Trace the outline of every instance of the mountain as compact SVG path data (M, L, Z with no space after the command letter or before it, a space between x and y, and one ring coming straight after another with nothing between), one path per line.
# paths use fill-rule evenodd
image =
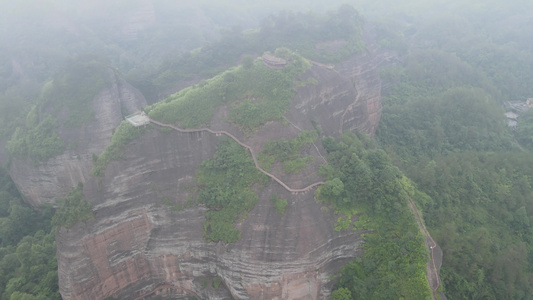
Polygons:
M257 195L256 204L240 214L234 225L240 238L234 244L221 238L206 238L206 217L213 208L203 204L188 205L202 187L197 178L203 162L215 156L224 138L207 132L182 133L152 124L146 128L132 129L135 137L118 147L120 155L109 160L103 159L120 137L127 123L121 123L123 116L147 106L143 96L103 62L88 57L77 62L82 70L94 65L95 78L104 82L101 90L93 92L94 97L82 105L87 111L71 110L68 101L58 106L58 97L47 98L46 94L67 95L76 78L89 78L76 73L81 70L74 67L47 84L42 102L34 108L36 117L9 142L13 157L10 173L26 200L37 207L65 196L81 182L84 200L91 206L92 218L66 224L56 233L60 291L64 299L97 299L111 296L121 298L163 295L195 295L201 298L256 298L261 297L320 298L328 295L333 287L330 278L348 261L361 254L362 231L336 232L334 226L334 215L321 210L322 205L314 200L314 189L301 193L292 193L274 180L263 179L249 188ZM377 69L391 57L390 53L376 51L369 40L369 50L349 57L335 66L318 63L281 49L275 53L288 59L283 69L272 68L263 63L267 56L256 59L251 66L238 66L200 84L185 89L165 101L146 108L152 118L165 121L164 113L172 110L169 106L186 101L181 98L209 92L219 82L228 82L228 90L237 85L242 72L258 73L256 86L247 86L245 93L228 94L230 101L206 104L216 107L209 120L198 124L172 123L177 126L204 127L230 133L258 155L270 141L295 140L304 133L314 132L314 136L336 136L345 131L362 131L372 135L376 131L381 109L381 82ZM312 139L296 153L306 161L294 171L285 171L285 162L274 162L271 172L289 187L300 189L319 181L318 168L325 163L325 149ZM260 92L263 87L280 82L277 96L290 105L272 102L275 110L286 108L283 118L266 116L262 123L250 125L239 118L241 107L268 105L269 96ZM64 142L57 152L35 152L51 145L50 140ZM285 199L285 213L277 212L273 198ZM223 282L222 288L205 288L205 282ZM54 119L52 130L40 132L50 118ZM38 132L48 137L43 142L33 144ZM88 114L87 121L81 124L72 121Z
M313 190L303 193L291 193L272 179L250 188L257 194L257 204L237 220L235 226L241 235L236 243L210 242L205 238L205 217L210 209L205 205L186 205L200 188L196 178L203 161L211 159L216 153L222 137L206 132L181 133L173 130L166 131L151 124L140 136L123 147L121 158L109 163L100 177L83 177L83 195L92 208L95 219L58 231L57 238L60 291L64 299L94 299L112 296L118 298L146 297L153 298L159 295L194 295L200 298L225 299L231 296L241 298L266 298L315 299L327 296L332 288L330 277L339 271L343 264L361 254L362 231L336 232L332 221L334 214L321 211L322 205L315 201ZM258 154L269 140L294 139L303 131L315 131L316 126L321 126L321 135L336 136L340 131L361 130L373 135L379 119L381 83L377 71L384 58L373 50L353 57L331 69L323 66L313 65L300 76L303 82L313 77L313 83L298 87L283 120L269 121L254 131L241 130L235 123L227 122L233 104L222 104L214 113L208 127L213 130L229 132ZM326 153L319 143L316 147L306 146L300 152L300 156L312 157L311 162L296 174L288 174L275 165L272 172L291 188L302 188L322 179L316 172ZM284 214L277 212L271 199L274 195L288 201ZM206 288L206 282L215 284L218 280L222 287ZM44 191L33 185L35 195L42 195ZM267 69L258 59L254 68ZM35 197L34 202L45 201L43 197ZM15 164L13 171L22 169ZM40 167L31 171L38 174ZM14 178L25 177L19 173ZM103 101L99 96L94 101Z

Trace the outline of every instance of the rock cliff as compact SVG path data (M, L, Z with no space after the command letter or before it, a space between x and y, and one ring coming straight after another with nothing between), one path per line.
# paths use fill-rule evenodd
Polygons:
M194 176L202 161L212 158L219 137L208 133L191 133L167 132L150 128L126 147L122 158L109 164L102 179L88 176L92 163L92 155L101 153L109 141L113 130L121 120L121 102L136 107L144 104L143 99L125 83L116 81L112 88L102 91L94 101L97 120L75 133L61 128L61 136L65 138L72 134L80 135L84 145L38 165L25 161L14 161L10 172L27 199L35 205L50 202L53 198L64 195L79 181L83 182L85 199L92 204L95 220L58 231L56 235L60 291L64 299L104 299L110 296L120 299L177 299L195 296L200 299L322 299L329 297L332 286L331 278L348 261L361 254L361 231L334 231L335 216L314 200L314 190L305 193L291 194L274 181L254 188L260 199L246 219L236 225L243 235L235 244L209 243L202 236L205 207L198 205L180 211L168 206L165 202L184 204L194 192L195 185ZM335 136L341 132L358 130L373 134L379 121L381 84L377 69L381 59L372 50L347 61L333 69L315 65L304 76L316 79L317 84L309 84L299 89L286 116L287 122L269 122L253 134L245 134L226 121L227 107L217 111L210 125L212 129L228 131L258 152L266 140L283 138L293 138L302 130L313 130L313 121L320 125L324 135ZM302 150L315 157L315 163L296 175L276 174L291 187L302 188L318 180L317 169L326 153L319 145ZM285 214L277 213L270 199L274 193L289 201ZM218 279L223 283L216 288Z
M140 92L123 80L110 75L112 77L110 86L99 93L92 102L92 108L95 116L94 120L77 128L62 125L60 117L58 133L66 145L70 145L63 154L52 158L44 162L36 163L29 158L25 159L13 158L10 169L10 174L22 194L29 203L36 207L45 203L52 203L55 198L65 196L79 182L86 182L90 177L90 171L93 165L92 154L99 155L107 146L115 129L123 119L122 111L136 111L147 104Z

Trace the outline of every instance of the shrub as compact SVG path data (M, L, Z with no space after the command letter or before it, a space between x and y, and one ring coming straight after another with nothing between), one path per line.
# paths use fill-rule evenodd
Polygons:
M267 121L281 120L284 114L290 105L290 101L295 93L294 78L309 68L310 64L300 56L289 52L292 59L291 63L283 70L276 70L266 67L258 59L249 66L241 66L233 68L198 85L183 90L169 97L162 103L155 104L147 109L151 118L167 123L177 124L186 128L194 128L209 124L216 108L223 104L232 103L228 119L245 131L254 131Z
M222 282L222 278L218 276L217 275L214 279L213 277L213 287L216 289L218 289L220 286Z
M219 144L213 159L204 161L198 171L196 180L199 186L198 201L206 205L211 210L206 213L206 219L204 223L204 235L207 240L215 242L222 241L228 243L236 242L240 237L240 232L232 225L239 217L245 219L246 215L257 203L258 197L250 188L252 184L264 182L269 179L257 170L253 161L247 150L229 138L223 138Z
M144 129L136 128L127 121L123 121L116 130L111 139L110 144L104 151L96 160L94 164L93 168L91 172L93 176L103 176L108 164L112 161L120 158L122 153L123 147L141 135L141 134Z
M59 198L55 201L59 208L56 213L52 219L52 225L59 227L64 227L69 228L80 222L84 222L90 219L94 219L91 208L89 203L85 201L82 190L83 190L83 185L80 181L77 186L77 187L71 190L67 197L63 198Z
M297 157L301 149L304 145L315 143L314 142L318 136L317 131L302 131L297 137L291 140L283 139L266 142L262 150L258 155L258 162L262 168L268 171L271 169L271 165L276 161L282 162L284 172L289 173L296 173L305 167L307 163L315 161L313 157L309 156L303 158Z
M62 139L57 134L57 123L56 119L49 115L36 126L29 129L18 127L6 147L10 154L17 157L29 157L36 161L43 161L49 158L62 154L65 149L65 145Z
M271 200L273 204L276 211L277 212L281 214L284 214L286 209L288 205L288 203L286 199L279 199L277 195L273 195L271 198Z

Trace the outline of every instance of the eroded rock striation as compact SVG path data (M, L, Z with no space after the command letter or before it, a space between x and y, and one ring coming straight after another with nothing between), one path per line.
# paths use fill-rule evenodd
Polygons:
M242 234L241 240L233 244L207 242L203 236L203 223L207 209L199 204L179 211L164 203L186 204L188 197L194 197L195 185L194 176L202 161L212 158L220 137L206 132L191 133L167 132L150 128L126 147L122 158L109 164L102 178L91 177L88 172L92 166L92 153L100 154L109 141L112 131L121 120L119 99L124 99L125 92L117 84L95 99L94 108L102 110L91 128L84 129L90 142L76 152L69 152L36 166L30 162L16 161L11 170L13 177L29 201L35 204L47 203L57 196L63 196L79 181L83 182L85 199L92 204L95 220L57 231L56 237L60 292L64 299L104 299L111 296L118 299L178 299L193 296L202 299L327 299L332 289L331 277L353 258L361 255L362 231L334 231L335 216L314 200L314 191L292 194L272 180L264 186L253 186L260 199L246 218L236 225ZM313 123L321 125L323 135L336 136L339 132L358 130L373 134L379 121L381 84L378 73L379 56L369 51L333 68L315 65L305 75L304 79L312 77L317 83L300 87L286 115L286 122L269 122L253 134L245 134L226 121L228 108L221 107L215 114L209 128L229 132L258 152L266 141L281 138L293 138L302 130L314 130ZM326 153L320 145L302 150L315 157L315 164L296 174L276 174L291 187L301 188L321 179L316 172ZM277 212L269 198L274 194L289 201L284 215ZM213 284L220 279L220 286Z

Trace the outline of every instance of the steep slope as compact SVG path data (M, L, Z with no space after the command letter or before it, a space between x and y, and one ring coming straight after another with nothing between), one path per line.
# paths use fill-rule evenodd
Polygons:
M206 206L195 205L179 210L166 203L185 205L194 194L197 187L194 177L202 162L213 157L219 137L208 133L196 133L162 132L149 129L126 147L122 159L110 163L102 178L90 178L84 182L84 195L93 207L95 220L59 231L57 235L57 247L60 289L64 299L98 299L110 296L121 299L150 298L173 298L179 295L192 295L204 299L226 299L230 296L242 299L322 299L328 296L332 287L329 279L349 260L361 254L361 231L334 231L332 213L321 210L321 205L314 200L313 192L291 194L274 181L252 187L260 200L245 218L235 223L241 234L240 240L232 244L207 242L203 236ZM314 78L317 82L299 88L285 117L287 121L270 121L254 132L243 132L232 123L226 121L229 107L223 106L215 111L210 124L210 129L227 131L259 153L266 141L283 138L295 138L301 130L314 130L312 119L326 135L337 135L339 131L363 129L372 135L379 119L380 96L381 87L377 69L382 57L370 52L339 65L339 71L314 65L302 78ZM315 158L313 163L297 174L286 174L278 169L273 170L287 185L296 188L304 187L320 179L316 172L325 152L322 148L308 147L301 151ZM270 199L273 194L288 200L288 206L284 214L277 213ZM224 284L217 289L206 284L217 280L221 279Z
M28 157L15 157L11 163L10 174L27 201L36 207L46 203L53 203L54 199L65 196L72 187L76 186L78 182L84 182L89 179L91 170L93 166L93 155L99 154L106 148L115 129L123 119L122 113L136 111L147 104L144 97L134 88L126 82L109 72L110 83L95 96L88 107L94 113L94 119L80 126L70 126L65 124L70 112L65 108L60 111L57 132L62 141L68 146L64 153L43 161L38 162Z

